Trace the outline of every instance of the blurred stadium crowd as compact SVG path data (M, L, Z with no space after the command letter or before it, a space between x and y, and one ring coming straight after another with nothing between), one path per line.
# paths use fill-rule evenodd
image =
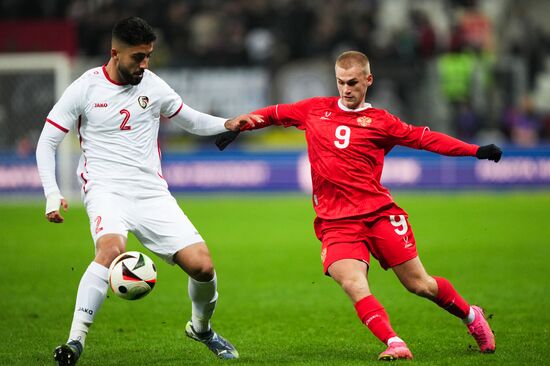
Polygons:
M341 51L352 49L363 51L371 58L376 85L367 98L412 123L425 124L468 140L497 139L527 146L550 140L550 27L545 20L545 14L550 14L550 2L543 0L415 0L178 0L0 0L0 22L58 20L68 23L75 33L75 57L104 60L108 57L111 27L116 20L126 16L136 15L144 18L157 28L160 37L153 67L263 67L274 77L292 63L315 59L330 64ZM18 51L17 44L3 42L0 52ZM272 102L281 101L273 94Z

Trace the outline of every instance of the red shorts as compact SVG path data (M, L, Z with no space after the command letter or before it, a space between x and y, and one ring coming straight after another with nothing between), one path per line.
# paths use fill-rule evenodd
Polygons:
M336 261L343 259L357 259L370 265L370 253L374 256L385 270L414 258L418 255L412 229L408 221L408 216L406 212L395 204L391 204L382 208L375 212L364 215L330 220L317 217L314 222L314 226L317 237L322 243L321 259L323 264L325 274L328 274L328 267Z

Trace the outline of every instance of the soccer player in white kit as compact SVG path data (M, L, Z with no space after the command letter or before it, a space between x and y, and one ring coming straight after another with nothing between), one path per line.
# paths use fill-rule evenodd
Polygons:
M61 223L60 207L67 211L68 206L57 185L55 174L55 155L57 147L70 129L77 131L82 152L77 172L81 185L81 195L89 217L91 233L95 244L95 257L83 275L78 288L73 319L67 343L55 348L54 358L59 365L74 365L82 353L89 327L106 296L108 287L108 268L115 257L125 251L128 231L132 232L143 245L168 262L180 266L189 276L188 291L192 304L192 315L184 330L188 336L203 343L219 357L225 359L238 358L238 353L234 346L211 329L210 322L218 296L215 270L207 247L203 239L169 192L167 184L162 175L158 134L160 116L166 117L191 133L199 135L214 135L229 130L238 130L241 125L261 120L259 116L244 115L228 120L201 113L185 105L180 97L161 79L147 68L156 38L152 28L141 18L131 17L120 21L113 27L111 57L106 65L89 70L70 85L48 115L36 151L38 168L47 200L46 217L50 222Z

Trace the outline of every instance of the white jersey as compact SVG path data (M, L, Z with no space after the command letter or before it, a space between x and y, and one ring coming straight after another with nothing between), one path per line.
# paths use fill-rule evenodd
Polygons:
M104 66L89 70L71 84L50 112L37 149L37 156L39 171L43 181L46 195L51 192L57 190L57 183L51 181L51 168L44 157L46 153L39 146L47 144L48 124L65 133L75 129L79 137L82 152L77 172L84 192L96 186L125 192L132 191L167 191L167 184L162 176L158 138L158 133L161 116L171 118L182 127L190 132L202 135L212 135L225 131L224 119L203 114L192 109L185 105L178 94L153 72L145 70L142 81L138 85L120 84L110 79Z

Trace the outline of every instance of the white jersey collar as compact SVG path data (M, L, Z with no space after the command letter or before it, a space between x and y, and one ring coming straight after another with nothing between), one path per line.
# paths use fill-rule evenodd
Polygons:
M348 112L358 112L363 111L369 108L373 108L372 107L370 103L365 103L365 106L361 108L353 109L347 108L349 107L344 106L340 98L338 101L338 105L341 110Z

